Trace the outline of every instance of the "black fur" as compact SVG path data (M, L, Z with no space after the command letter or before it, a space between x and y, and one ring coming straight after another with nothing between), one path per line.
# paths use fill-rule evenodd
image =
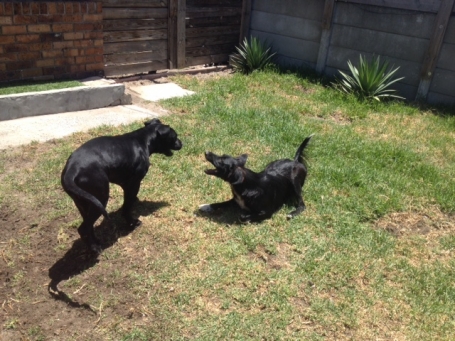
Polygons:
M210 152L205 152L205 157L216 169L205 170L205 174L216 176L230 184L233 195L233 199L223 202L200 206L200 211L209 212L235 205L248 212L240 216L240 222L257 222L269 218L287 202L296 202L296 209L288 214L288 218L298 215L306 208L302 196L302 190L307 174L307 168L303 159L303 153L312 135L304 140L298 149L293 160L285 159L278 160L268 164L262 172L256 173L245 167L248 155L245 154L235 158L228 155L218 156Z
M141 222L131 216L131 210L133 203L137 200L137 196L142 180L147 173L150 165L149 157L154 153L159 153L168 156L172 156L172 150L181 150L182 144L175 131L169 126L162 124L157 118L145 123L143 128L118 136L104 136L95 138L86 142L73 152L67 161L61 176L61 183L67 194L72 198L84 220L78 229L81 239L85 241L91 250L99 253L101 249L100 244L94 233L93 224L102 215L107 218L106 206L109 198L109 183L115 183L123 189L124 195L124 202L122 208L122 213L131 228L139 226Z

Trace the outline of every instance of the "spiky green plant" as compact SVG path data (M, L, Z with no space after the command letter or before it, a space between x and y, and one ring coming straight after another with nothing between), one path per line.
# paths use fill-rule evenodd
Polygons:
M249 42L246 37L240 47L236 47L237 52L231 58L231 64L235 71L245 74L248 74L256 70L262 70L267 67L273 65L272 60L276 53L272 51L271 46L266 42L261 42L258 38L251 36Z
M391 85L405 78L404 77L396 78L392 78L393 76L399 68L389 68L389 64L388 61L381 62L379 56L369 61L361 55L360 56L359 68L355 67L348 59L348 64L351 74L351 76L339 70L339 71L343 78L337 80L336 88L344 92L349 94L353 93L362 98L371 98L379 101L386 98L395 98L404 99L404 98L395 94L396 90L390 88Z

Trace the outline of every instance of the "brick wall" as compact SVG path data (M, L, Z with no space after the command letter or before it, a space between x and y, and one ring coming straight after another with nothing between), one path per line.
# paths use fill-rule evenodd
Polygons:
M102 1L77 2L33 1L13 2L0 2L0 82L23 80L78 79L96 75L103 75L103 42L102 19Z

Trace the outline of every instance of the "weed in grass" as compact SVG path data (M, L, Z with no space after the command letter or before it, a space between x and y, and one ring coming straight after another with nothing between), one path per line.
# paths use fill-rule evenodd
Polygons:
M145 332L141 330L135 328L132 332L130 332L122 337L121 341L145 341L150 340L149 335Z
M39 327L33 326L35 327L31 327L28 332L28 335L34 339L32 340L40 341L44 341L46 338L41 328Z
M12 284L13 286L20 285L20 284L24 278L24 272L22 271L17 271L12 277Z
M455 235L449 235L451 236L446 236L442 237L440 241L441 247L445 250L450 251L454 251L455 249Z
M6 321L3 325L3 326L6 330L15 329L16 329L17 325L19 322L19 320L17 319L13 319Z

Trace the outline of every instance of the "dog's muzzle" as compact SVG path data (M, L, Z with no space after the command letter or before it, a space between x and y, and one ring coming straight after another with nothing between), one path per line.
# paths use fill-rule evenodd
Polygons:
M216 155L211 152L207 151L205 153L205 157L207 161L211 163L211 164L215 166L213 163L216 156ZM208 175L217 175L218 171L217 169L207 169L203 171Z
M183 143L178 139L176 141L173 149L175 150L179 150L183 147Z
M213 159L215 155L211 152L207 151L206 150L205 155L206 160L212 163L213 163Z
M165 155L168 156L172 156L173 154L172 150L173 150L177 151L181 149L183 145L181 141L177 139L173 147L167 151L166 151Z

